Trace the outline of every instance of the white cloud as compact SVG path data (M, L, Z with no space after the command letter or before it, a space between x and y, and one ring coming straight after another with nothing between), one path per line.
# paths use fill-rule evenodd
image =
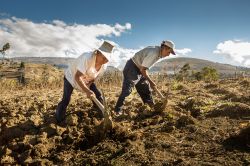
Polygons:
M231 60L235 62L239 65L246 66L246 67L250 67L250 42L247 42L239 40L229 40L218 44L216 50L213 51L213 53L218 54L224 55L225 56Z
M49 22L36 23L26 19L22 19L14 17L9 18L0 19L0 44L4 45L3 44L7 42L11 43L11 49L9 50L7 55L10 57L31 56L40 57L75 57L79 56L82 52L89 51L99 47L102 42L101 38L104 37L120 36L124 32L131 29L131 23L126 23L125 25L115 24L114 26L105 24L84 25L80 24L67 24L60 20L54 20L48 23Z
M50 22L45 22L37 23L26 19L22 19L14 17L0 18L0 46L8 42L11 44L11 49L8 51L6 56L11 57L66 57L77 57L84 52L92 50L99 47L103 43L103 38L112 37L118 37L132 28L132 26L129 22L124 25L116 23L115 25L99 24L88 25L78 24L68 24L60 20L54 20ZM136 52L143 48L133 49L125 48L120 46L116 43L109 41L115 45L112 58L113 59L110 64L121 69L122 69L127 60L133 56ZM177 56L181 55L185 55L191 52L191 49L187 48L182 49L176 49Z
M115 47L113 54L113 58L114 57L112 62L110 63L114 66L120 68L118 69L122 69L124 66L127 60L132 57L135 53L139 51L139 49L131 49L123 48L119 46Z
M175 50L176 56L186 56L187 54L192 52L192 50L188 48L184 48L182 49L177 49Z

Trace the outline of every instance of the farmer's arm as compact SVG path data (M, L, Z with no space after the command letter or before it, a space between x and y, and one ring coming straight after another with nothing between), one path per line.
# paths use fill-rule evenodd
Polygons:
M148 71L148 70L156 61L155 57L156 59L155 51L149 48L146 48L140 51L142 52L138 54L141 55L139 54L143 55L145 54L147 55L143 60L141 64L139 66L140 71L143 76L147 79L150 84L150 87L153 89L155 89L156 85L149 76Z
M82 78L83 78L84 75L79 71L77 69L77 71L75 75L75 79L77 83L80 87L87 95L89 97L94 94L88 87L84 82Z
M151 79L148 74L147 68L148 70L148 68L141 66L140 69L141 74L149 81L150 85L151 88L154 89L156 85Z

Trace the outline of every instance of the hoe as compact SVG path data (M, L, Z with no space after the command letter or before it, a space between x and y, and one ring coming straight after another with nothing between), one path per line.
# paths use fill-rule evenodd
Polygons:
M102 91L103 101L104 104L103 104L93 95L92 94L91 98L97 105L101 111L103 115L103 119L104 118L102 123L103 127L104 130L107 131L113 128L113 125L112 118L108 109L107 106L106 100L103 93Z

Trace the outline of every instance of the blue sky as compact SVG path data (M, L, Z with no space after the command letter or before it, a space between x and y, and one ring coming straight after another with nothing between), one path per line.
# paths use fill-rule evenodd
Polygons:
M38 0L34 1L30 0L10 0L8 1L0 0L1 3L0 8L1 17L15 17L23 19L27 19L35 23L40 23L45 21L60 20L68 24L76 24L90 25L101 24L114 25L118 23L122 25L130 23L132 27L124 32L119 36L112 35L111 37L105 36L100 38L111 40L118 44L124 48L135 49L146 46L159 44L163 39L169 39L175 42L177 49L188 48L192 50L187 56L227 63L246 66L250 65L249 57L248 53L241 55L245 59L244 63L236 57L238 55L232 54L233 50L228 49L231 45L227 45L226 41L234 42L233 48L238 48L239 44L247 44L247 50L250 39L250 0L153 0L125 0L108 0L104 1L98 0L88 0L82 1L78 0L72 1L60 0ZM221 48L217 50L218 54L213 53L221 42Z

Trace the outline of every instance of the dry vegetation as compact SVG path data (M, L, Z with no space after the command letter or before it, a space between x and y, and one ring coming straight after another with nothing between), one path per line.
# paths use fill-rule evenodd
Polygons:
M168 79L164 76L155 76L161 91L164 95L170 87L169 102L167 108L162 112L153 110L143 104L134 90L125 103L124 115L118 118L113 118L115 127L104 136L99 134L100 112L92 108L92 102L79 92L74 91L67 113L66 121L61 124L57 124L54 117L55 109L62 96L62 84L63 72L49 65L26 65L26 75L29 79L24 87L13 80L1 80L0 113L0 164L45 165L147 165L250 165L250 129L249 125L250 115L250 79L227 79L214 82L192 81L179 82ZM121 77L113 77L109 75L99 80L98 84L104 91L110 110L113 109L121 89ZM155 100L159 102L159 98L154 94Z

